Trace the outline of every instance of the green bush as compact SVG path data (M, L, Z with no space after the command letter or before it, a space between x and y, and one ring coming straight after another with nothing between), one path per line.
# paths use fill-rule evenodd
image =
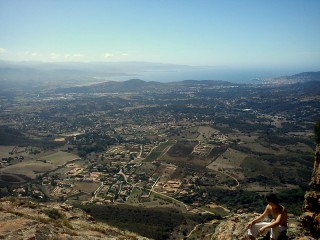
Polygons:
M64 217L62 213L58 212L60 211L56 209L46 209L48 210L44 210L44 213L49 217L55 220L62 219Z

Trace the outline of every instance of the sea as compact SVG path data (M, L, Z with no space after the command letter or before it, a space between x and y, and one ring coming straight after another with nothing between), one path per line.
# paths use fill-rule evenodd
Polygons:
M153 70L145 71L140 71L128 73L122 75L120 74L117 76L111 76L112 80L119 81L123 81L133 79L140 79L145 81L168 82L173 82L187 80L217 80L226 81L234 83L253 84L257 83L261 83L263 79L296 74L298 72L293 69L288 70L280 69L241 69L219 68L214 69L212 68L200 68L196 69L189 69L167 70L161 70L157 71ZM110 80L110 77L107 78Z

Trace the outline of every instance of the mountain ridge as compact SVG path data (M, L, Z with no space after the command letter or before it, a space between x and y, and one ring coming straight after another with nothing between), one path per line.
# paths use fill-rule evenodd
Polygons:
M271 78L263 79L263 82L267 83L280 84L290 84L303 83L315 81L320 81L320 71L310 71L308 72L303 72L292 75L287 76L283 76Z
M303 72L292 75L278 77L278 73L272 73L272 70L267 71L252 69L235 69L230 67L216 66L193 66L164 63L142 62L11 62L0 60L0 85L9 86L12 88L17 87L17 83L22 84L24 88L34 88L36 84L42 87L45 83L55 87L70 87L83 84L93 84L97 82L114 81L125 81L129 79L138 78L150 81L167 82L179 82L190 79L197 79L194 81L202 81L201 79L220 80L236 83L292 83L309 81L314 80L319 81L319 72ZM33 84L23 84L27 81L32 81ZM275 77L264 77L266 75Z

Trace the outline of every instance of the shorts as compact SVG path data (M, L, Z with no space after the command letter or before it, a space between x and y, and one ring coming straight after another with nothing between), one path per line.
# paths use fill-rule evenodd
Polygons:
M269 228L264 232L270 232L270 238L275 239L277 239L281 233L286 232L287 228L288 227L284 226L279 225L273 228ZM251 235L256 238L258 234L258 230L263 227L271 223L269 222L260 222L253 224L248 230L248 235Z

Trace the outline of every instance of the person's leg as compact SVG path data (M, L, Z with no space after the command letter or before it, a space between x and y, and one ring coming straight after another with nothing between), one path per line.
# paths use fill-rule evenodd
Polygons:
M288 229L285 227L280 225L280 226L275 227L271 229L270 238L270 240L277 240L281 232L284 232Z
M279 235L279 227L277 226L278 227L271 228L270 236L270 240L277 240L277 239Z
M248 235L250 240L255 240L256 236L257 237L259 229L268 224L270 223L267 222L258 222L260 223L253 224L248 230Z

